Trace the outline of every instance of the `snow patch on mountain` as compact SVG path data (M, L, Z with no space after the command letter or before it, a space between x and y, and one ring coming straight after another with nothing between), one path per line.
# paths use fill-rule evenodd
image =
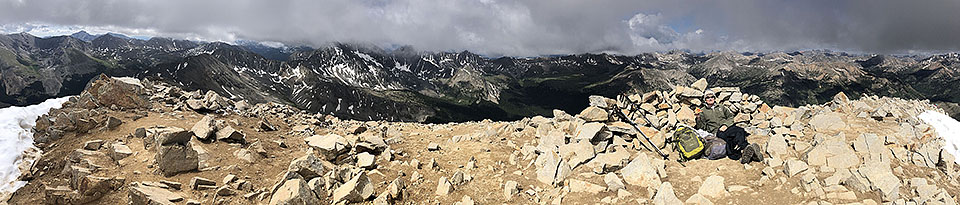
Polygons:
M26 181L18 181L22 168L28 169L40 155L41 151L33 145L33 128L36 124L36 119L40 116L49 112L50 109L59 108L70 97L62 97L47 100L39 104L22 107L11 107L0 109L0 199L4 201L14 192L25 185Z
M934 127L939 137L945 140L944 149L955 156L960 156L960 122L942 113L930 110L928 110L918 116L918 117L926 123ZM955 160L960 164L960 157Z

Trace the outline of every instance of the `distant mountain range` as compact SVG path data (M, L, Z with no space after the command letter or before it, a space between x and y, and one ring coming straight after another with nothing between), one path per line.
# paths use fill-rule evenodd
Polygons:
M88 80L101 73L116 76L129 76L162 80L191 89L213 90L224 96L256 102L272 101L290 104L305 110L355 119L440 122L489 119L508 120L537 115L551 115L552 108L574 113L587 106L586 95L597 94L611 97L626 92L641 92L655 90L671 90L674 85L687 85L700 78L706 78L711 86L735 86L743 88L745 92L758 94L769 104L793 106L824 103L840 90L853 97L868 94L930 100L952 111L955 118L960 95L960 53L925 56L850 55L845 53L818 51L761 54L728 52L694 54L682 52L648 53L631 56L603 54L587 54L526 58L508 57L490 58L467 52L424 52L405 47L390 51L370 46L335 44L317 49L306 47L273 47L255 42L240 42L235 45L217 42L197 42L158 37L146 40L111 34L97 35L79 32L74 35L40 38L25 33L0 35L0 106L33 104L52 97L78 94Z

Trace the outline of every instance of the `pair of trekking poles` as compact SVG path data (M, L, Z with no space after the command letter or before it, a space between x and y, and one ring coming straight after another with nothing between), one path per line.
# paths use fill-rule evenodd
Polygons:
M621 110L618 105L613 105L614 110L616 115L624 121L631 125L637 132L639 136L643 138L655 152L665 160L668 160L668 155L663 153L652 141L652 140L641 131L638 125L625 115ZM654 124L642 114L641 116L650 126ZM680 166L686 167L682 160L678 159L677 161L682 165ZM665 143L670 143L670 140L666 140Z

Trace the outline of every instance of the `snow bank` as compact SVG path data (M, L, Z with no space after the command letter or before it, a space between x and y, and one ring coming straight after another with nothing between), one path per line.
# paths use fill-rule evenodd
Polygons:
M918 116L918 117L926 123L932 126L940 137L945 140L945 144L943 148L955 156L960 156L960 133L960 122L944 114L934 111L928 110ZM955 160L960 164L960 157Z
M40 153L33 144L33 134L32 129L35 125L38 117L48 112L52 108L58 108L70 97L62 97L64 98L49 99L39 104L22 107L10 107L0 109L0 181L0 198L5 199L15 191L26 184L26 182L17 180L21 173L19 169L22 163L27 167L33 163L35 159L31 157L24 159L24 151Z

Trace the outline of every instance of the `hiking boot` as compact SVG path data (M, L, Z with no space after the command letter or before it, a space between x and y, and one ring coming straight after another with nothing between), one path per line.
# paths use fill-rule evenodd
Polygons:
M752 147L754 151L754 155L752 157L753 161L762 162L763 162L764 156L762 150L758 144L754 143L753 143L747 147Z
M745 164L751 163L755 156L754 156L756 151L754 146L748 146L743 149L742 154L740 158L740 163Z

